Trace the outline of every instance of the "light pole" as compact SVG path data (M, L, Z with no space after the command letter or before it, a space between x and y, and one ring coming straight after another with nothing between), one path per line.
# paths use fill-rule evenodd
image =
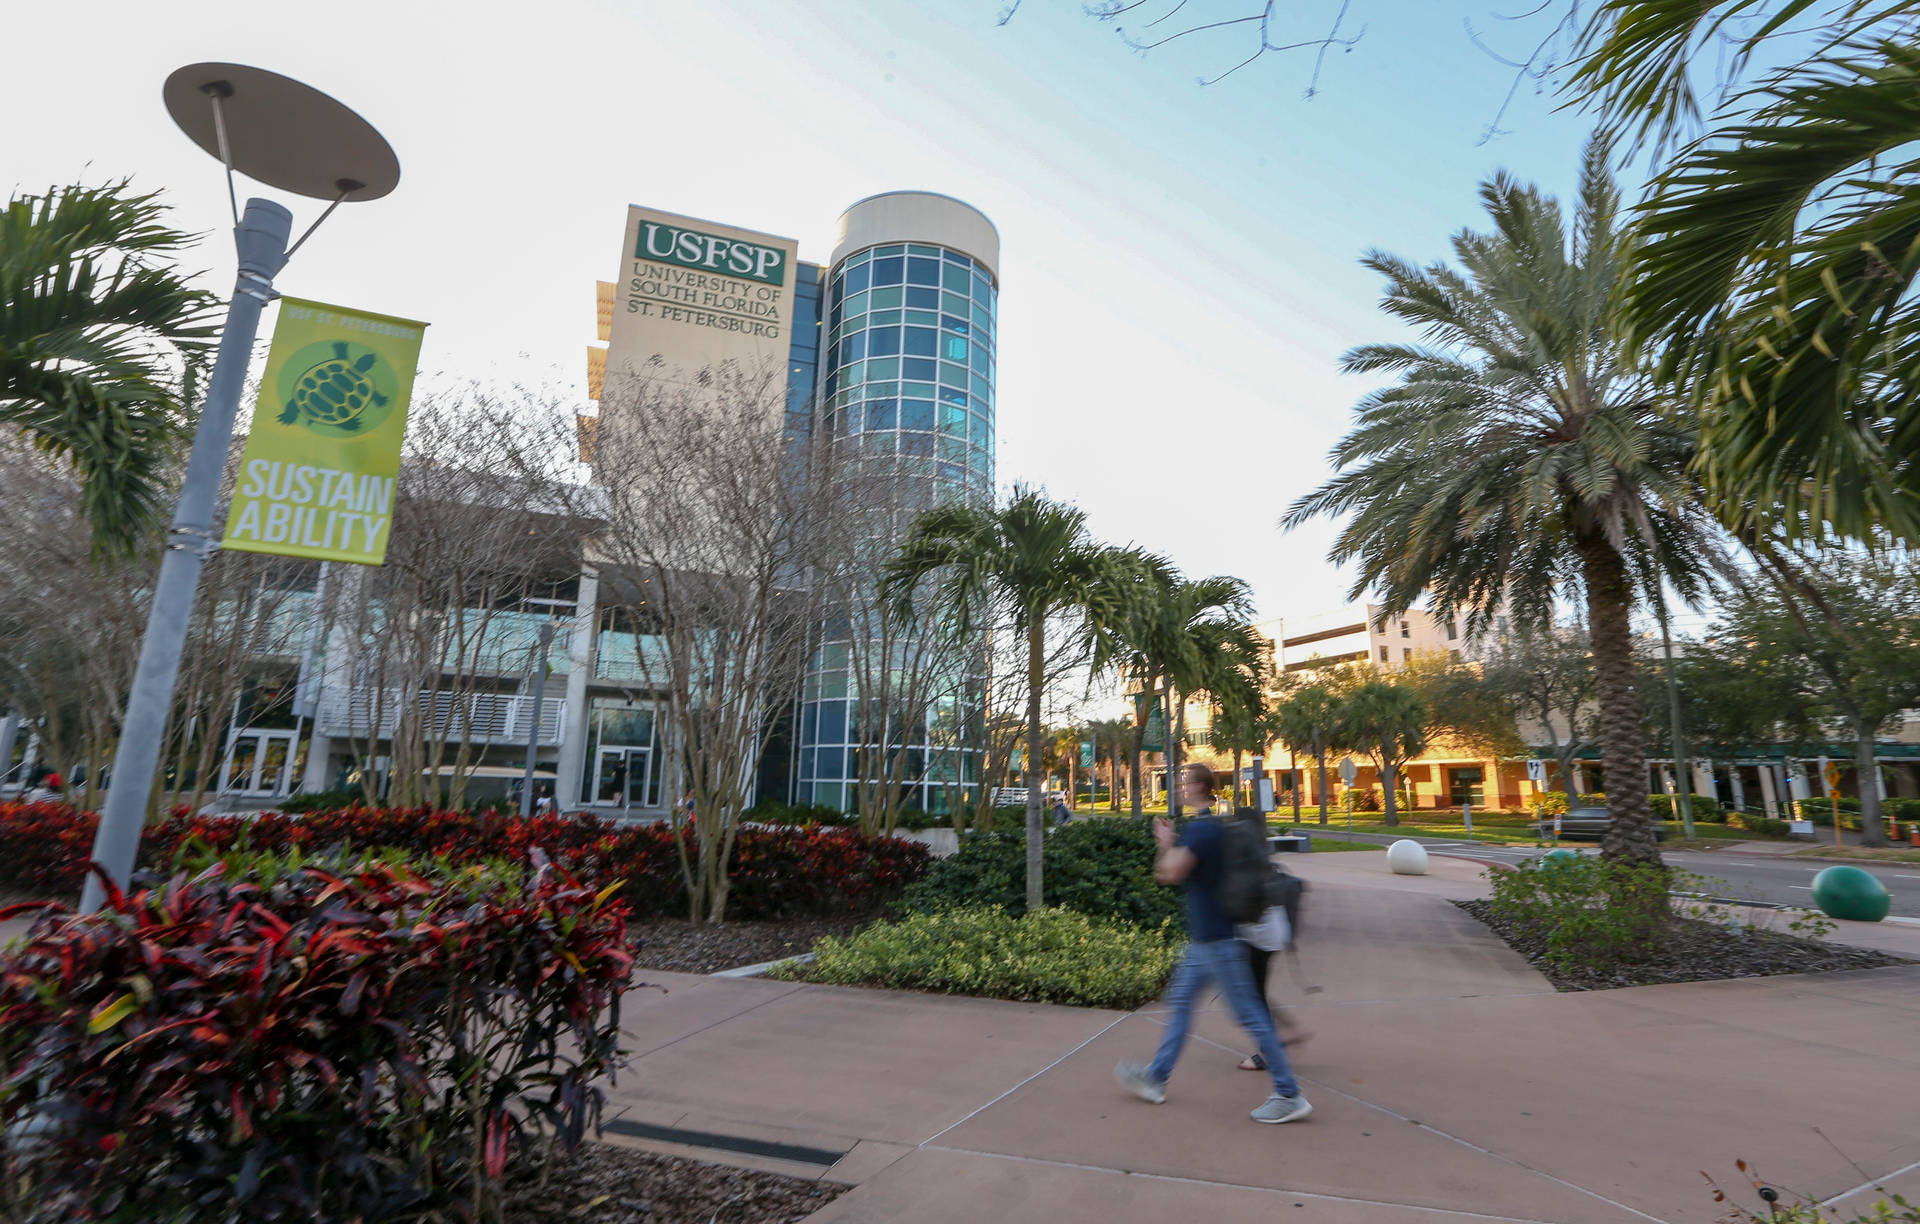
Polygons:
M521 814L523 818L531 818L534 804L533 791L543 706L545 680L548 668L550 647L555 634L555 623L550 616L540 624L536 657L533 666L533 698L532 727L529 733L521 799ZM524 603L560 607L574 607L573 601L562 600L528 599Z
M272 278L341 201L384 197L398 183L399 164L384 139L358 115L326 95L292 79L241 64L211 63L183 67L168 78L162 93L169 112L187 135L226 166L238 260L237 280L153 592L146 628L91 858L119 888L125 888L136 858L201 570L218 544L213 515L262 309L275 295ZM273 201L249 198L242 215L232 180L236 170L264 184L301 195L332 200L325 211L290 248L292 213ZM80 910L89 914L105 903L105 888L97 875L88 875Z

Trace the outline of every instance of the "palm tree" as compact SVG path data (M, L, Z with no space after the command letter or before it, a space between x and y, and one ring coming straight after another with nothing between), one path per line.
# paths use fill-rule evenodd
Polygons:
M1333 741L1373 757L1384 789L1384 824L1390 827L1398 826L1397 793L1399 771L1405 762L1419 755L1426 746L1429 712L1426 702L1414 690L1376 679L1360 686L1340 700Z
M1920 265L1913 246L1920 210L1920 162L1911 145L1920 127L1920 52L1912 38L1918 5L1859 0L1603 0L1584 34L1581 65L1569 84L1600 110L1607 123L1665 151L1693 129L1701 114L1700 87L1719 92L1705 135L1682 149L1654 180L1639 222L1645 234L1625 296L1625 317L1702 410L1701 464L1724 519L1737 528L1817 537L1829 530L1865 539L1881 526L1909 542L1920 541L1920 474L1910 459L1920 448L1920 306L1912 290Z
M1026 760L1028 765L1026 896L1029 911L1042 907L1042 790L1030 781L1041 769L1044 730L1041 718L1049 626L1067 634L1070 650L1087 654L1120 623L1127 596L1148 568L1148 559L1136 550L1101 545L1090 537L1082 510L1050 501L1037 491L1017 487L1011 500L998 508L950 504L921 513L881 575L881 596L904 618L916 616L915 593L924 583L933 582L931 606L961 634L967 634L991 604L1008 612L1014 631L1026 639L1028 671Z
M1096 758L1104 756L1108 766L1109 798L1109 810L1120 811L1119 772L1120 762L1134 733L1132 722L1127 719L1105 719L1091 722L1089 732L1096 746Z
M1442 264L1422 269L1376 251L1365 262L1389 279L1385 308L1423 333L1424 343L1363 345L1343 359L1349 373L1397 373L1398 381L1361 401L1358 425L1332 452L1338 475L1289 509L1289 527L1321 514L1350 515L1331 554L1336 562L1358 561L1354 595L1377 588L1390 616L1428 595L1442 617L1466 613L1470 637L1489 632L1499 611L1521 626L1548 626L1560 595L1584 592L1598 687L1603 756L1612 821L1602 849L1612 859L1657 865L1660 857L1651 826L1629 619L1637 594L1657 592L1664 580L1691 604L1703 594L1714 531L1688 476L1695 436L1658 400L1655 385L1623 350L1614 292L1633 251L1603 147L1597 140L1586 151L1571 235L1555 200L1500 173L1480 191L1493 223L1492 233L1461 232L1452 244L1463 271Z
M1119 624L1097 645L1095 667L1117 665L1150 694L1159 693L1166 697L1165 735L1170 816L1177 801L1173 780L1179 767L1178 703L1181 693L1205 690L1210 680L1208 650L1218 645L1223 627L1244 625L1251 613L1251 592L1243 580L1222 575L1188 581L1159 558L1148 558L1142 577L1130 593ZM1133 815L1141 815L1140 766L1146 726L1136 726L1132 743Z
M39 449L73 465L97 550L126 548L160 517L174 445L185 432L184 407L212 353L217 302L173 269L172 258L195 239L164 224L166 209L156 193L135 196L124 182L104 188L70 186L12 198L0 223L0 423L18 429Z
M1293 689L1274 710L1277 735L1296 751L1302 747L1310 747L1317 763L1319 824L1324 827L1328 822L1326 759L1333 726L1338 714L1339 698L1323 684L1312 683ZM1299 786L1297 778L1294 790L1295 823L1299 823Z
M1263 682L1268 660L1261 641L1250 625L1210 619L1195 626L1192 638L1201 666L1194 678L1198 689L1212 697L1211 744L1216 751L1231 750L1233 757L1233 805L1239 805L1242 758L1247 754L1261 755L1270 737Z

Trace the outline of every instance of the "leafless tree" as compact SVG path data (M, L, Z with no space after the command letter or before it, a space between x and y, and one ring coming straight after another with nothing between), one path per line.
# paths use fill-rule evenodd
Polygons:
M769 719L800 683L828 594L837 586L826 574L846 552L835 544L856 526L845 521L824 470L827 440L788 428L784 369L727 363L692 378L670 378L663 367L607 386L594 445L595 484L603 491L603 526L594 544L606 601L625 610L635 627L638 668L661 702L675 828L692 835L676 839L693 921L723 921L728 899L728 869L742 816L751 799Z
M410 417L384 567L336 566L341 586L332 608L336 647L347 656L338 670L348 691L327 693L350 729L347 738L363 761L389 756L387 802L398 806L464 804L469 780L490 746L521 747L534 734L531 705L517 694L557 651L539 658L539 622L552 614L549 605L530 601L560 598L580 571L579 489L570 449L571 411L535 389L467 384L439 387L416 399ZM362 769L362 786L370 800L378 797L375 771Z
M114 757L125 700L144 633L150 587L159 551L159 537L108 557L90 555L90 532L79 510L79 489L71 474L25 447L0 446L0 522L10 543L0 558L0 691L41 735L44 757L60 770L83 763L86 773L70 796L84 808L98 803L102 766ZM289 613L309 564L270 557L217 553L205 568L184 650L153 797L155 814L181 804L197 808L218 771L233 710L244 694L272 690L273 661L301 631Z

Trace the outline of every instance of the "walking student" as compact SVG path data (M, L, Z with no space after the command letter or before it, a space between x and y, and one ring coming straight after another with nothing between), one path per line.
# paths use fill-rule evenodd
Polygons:
M1194 1007L1207 985L1217 985L1241 1027L1250 1035L1272 1081L1272 1094L1249 1114L1257 1122L1276 1124L1302 1120L1312 1112L1294 1077L1264 1000L1257 994L1246 950L1217 894L1222 879L1222 823L1211 815L1212 769L1196 763L1183 768L1179 781L1182 804L1201 813L1176 834L1165 819L1154 822L1160 848L1154 870L1158 883L1183 886L1190 938L1167 994L1166 1035L1150 1064L1121 1063L1114 1070L1119 1082L1142 1099L1155 1105L1164 1101L1166 1085L1189 1035Z
M1246 948L1250 970L1258 997L1266 1006L1283 1047L1299 1046L1312 1035L1282 1009L1271 1004L1268 987L1270 967L1275 956L1284 948L1290 949L1298 932L1288 929L1287 942L1279 948L1263 947L1248 939L1246 929L1235 929ZM1264 814L1254 807L1245 807L1236 810L1236 818L1249 823L1263 840L1266 836L1267 828ZM1264 1071L1267 1065L1261 1053L1256 1049L1238 1064L1241 1070Z

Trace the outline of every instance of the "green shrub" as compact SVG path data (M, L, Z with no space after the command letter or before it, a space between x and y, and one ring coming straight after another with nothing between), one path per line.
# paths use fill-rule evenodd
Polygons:
M1165 923L1183 924L1179 891L1159 885L1152 879L1156 847L1148 824L1128 818L1074 821L1047 834L1043 850L1044 897L1047 905L1154 929ZM1025 835L998 831L963 836L958 852L932 864L925 879L909 888L901 901L908 913L928 913L962 908L999 907L1016 916L1025 912Z
M1724 823L1728 815L1716 798L1695 793L1690 796L1694 820L1712 823ZM1665 793L1649 795L1649 803L1653 817L1658 820L1678 820L1679 816L1674 798Z
M1883 816L1903 822L1920 822L1920 798L1888 798L1881 801Z
M1727 822L1730 827L1742 828L1765 837L1787 837L1791 831L1788 821L1768 817L1758 814L1742 812L1733 812L1728 815Z
M1606 806L1606 797L1604 793L1582 793L1577 796L1578 802L1570 805L1567 791L1548 791L1540 794L1539 811L1545 815L1566 814L1574 807Z
M1151 930L1054 907L1018 917L989 906L915 915L897 922L878 924L845 939L825 939L816 944L813 964L776 969L777 976L826 983L875 986L1079 1006L1135 1009L1159 996L1180 954L1178 935L1170 926Z
M1023 805L1003 805L992 808L989 827L991 831L1024 834L1026 823L1027 808ZM1042 819L1044 825L1046 821L1046 812L1043 805Z
M1540 940L1544 957L1560 971L1598 973L1615 965L1647 960L1661 949L1670 915L1668 896L1672 876L1666 869L1642 867L1584 856L1528 862L1513 870L1490 872L1494 891L1490 903L1497 918Z

